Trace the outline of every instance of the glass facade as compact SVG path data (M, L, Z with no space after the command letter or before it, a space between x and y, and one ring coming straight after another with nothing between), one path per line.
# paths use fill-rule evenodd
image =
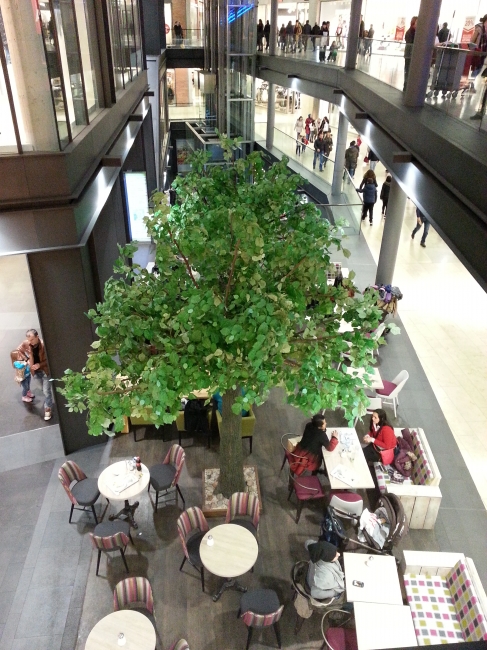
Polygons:
M0 34L2 41L0 52L0 154L22 153L26 151L53 151L65 148L93 119L102 110L104 97L99 48L104 43L97 31L95 0L19 0L15 4L0 0ZM112 49L114 91L121 90L142 72L144 64L138 0L102 0L108 19L107 47Z

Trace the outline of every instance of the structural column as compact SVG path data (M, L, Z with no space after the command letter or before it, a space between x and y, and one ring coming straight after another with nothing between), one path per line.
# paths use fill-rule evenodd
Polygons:
M316 22L317 23L319 19L318 12L321 3L316 0L309 0L308 15L308 19L312 28Z
M332 196L336 197L340 197L342 190L343 174L345 163L345 153L347 146L347 139L349 123L343 112L340 111L337 137L335 151L335 159L332 184Z
M376 284L392 284L400 238L407 196L400 186L397 181L393 178L391 185L390 194L387 209L387 217L385 222L378 263L376 279Z
M269 50L269 54L274 56L277 52L277 31L279 27L278 24L278 0L271 0L271 5L270 28L271 26L270 35Z
M430 71L432 56L432 52L435 42L435 37L438 23L442 0L421 0L417 23L408 76L404 97L404 105L411 107L420 107L424 105Z
M348 70L352 70L356 68L356 64L358 48L359 31L362 9L362 0L352 0L351 6L347 48L346 54L345 69Z
M276 87L274 83L269 83L268 94L267 117L266 142L266 148L270 150L273 146L274 138L275 114L275 97ZM278 0L271 0L271 14L270 21L271 29L270 33L269 54L275 56L277 52L277 40L278 18Z

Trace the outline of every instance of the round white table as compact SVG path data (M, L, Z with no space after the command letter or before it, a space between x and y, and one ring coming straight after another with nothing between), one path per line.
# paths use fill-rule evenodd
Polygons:
M248 589L239 584L235 578L244 574L254 566L258 556L258 542L252 533L244 527L239 525L230 523L217 526L206 533L200 542L200 555L202 563L210 573L226 579L217 594L212 597L215 602L219 599L224 591L229 588L234 588L244 593ZM215 542L209 547L207 540L210 534Z
M108 615L98 622L91 631L86 641L85 650L119 650L120 647L126 650L154 650L156 643L156 634L155 629L151 621L143 614L139 612L131 610L119 610ZM123 633L126 641L124 645L120 646L118 642L119 633Z
M150 478L149 470L145 465L141 463L141 473L135 470L129 471L127 468L127 462L124 460L112 464L101 473L98 479L98 488L101 494L109 500L124 500L124 508L115 515L110 515L109 519L112 521L117 518L123 518L127 520L134 529L139 528L134 519L134 513L140 503L137 501L130 506L129 500L139 495L148 486ZM124 479L131 476L135 476L139 479L128 487L120 491L120 486L123 485Z

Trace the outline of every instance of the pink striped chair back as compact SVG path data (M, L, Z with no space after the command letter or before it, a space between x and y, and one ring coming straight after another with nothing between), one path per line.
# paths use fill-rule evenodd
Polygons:
M239 492L232 495L228 503L225 522L230 523L236 517L244 515L250 516L255 529L257 530L260 517L260 512L259 501L257 497L248 493Z
M104 537L97 536L92 533L89 533L92 541L92 544L95 549L108 551L117 549L124 548L128 545L129 539L127 535L123 532L119 532L113 535Z
M58 472L58 477L71 502L76 506L77 502L71 491L70 487L73 481L80 481L86 479L86 475L74 461L66 461L61 467Z
M206 519L202 511L199 507L191 507L183 512L178 519L177 524L178 533L182 544L185 555L189 560L186 544L186 540L193 531L198 530L205 532L209 530L209 527Z
M173 444L167 453L165 458L162 464L173 464L176 468L176 472L173 481L171 485L173 486L177 484L181 472L185 461L185 452L183 448L177 444Z
M180 640L174 643L169 649L170 650L190 650L187 641L184 639L180 639Z
M151 585L147 579L143 577L131 577L123 580L116 585L114 592L114 612L128 607L129 605L142 603L152 615L153 611L153 597Z
M277 611L273 613L264 615L259 614L249 611L243 613L241 617L246 625L249 627L266 627L274 624L280 620L285 605L281 605Z

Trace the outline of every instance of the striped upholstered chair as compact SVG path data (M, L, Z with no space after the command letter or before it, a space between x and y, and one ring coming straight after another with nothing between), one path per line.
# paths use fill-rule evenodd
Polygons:
M185 501L178 484L180 476L185 460L185 453L183 448L177 444L173 444L168 452L162 464L156 464L150 468L150 479L148 487L149 492L151 487L155 490L156 494L155 511L157 511L159 494L161 492L167 493L172 488L176 488L176 503L178 493L183 501L183 506L185 505Z
M239 492L232 495L228 503L225 523L231 523L240 525L244 527L257 537L257 533L260 516L260 505L257 497L248 493Z
M98 521L94 505L100 495L97 479L88 478L81 468L73 461L66 461L61 467L58 472L58 477L72 504L69 519L69 523L71 523L73 509L84 510L90 506L96 522L98 525ZM77 509L76 506L83 506Z
M199 551L201 539L209 529L206 519L201 509L197 507L191 507L183 512L178 519L177 524L178 533L183 547L184 557L180 568L180 572L182 570L186 560L194 567L200 571L202 588L203 592L205 587L204 578L204 568L201 560Z
M133 543L130 532L130 525L127 521L115 520L99 523L90 535L92 543L94 549L98 551L96 574L98 577L101 556L102 552L107 554L113 551L119 550L128 574L129 570L125 556L125 550L130 540Z
M174 643L169 649L170 650L190 650L189 646L186 640L184 639L180 639L180 640Z
M285 605L280 605L276 592L270 589L256 589L247 592L242 596L238 616L241 617L248 628L248 634L246 650L249 649L251 641L253 628L267 627L273 625L279 648L281 648L281 638L279 626L279 622Z
M131 608L131 606L143 606L152 616L154 607L152 589L148 579L143 577L134 577L124 579L117 584L114 591L114 611Z

